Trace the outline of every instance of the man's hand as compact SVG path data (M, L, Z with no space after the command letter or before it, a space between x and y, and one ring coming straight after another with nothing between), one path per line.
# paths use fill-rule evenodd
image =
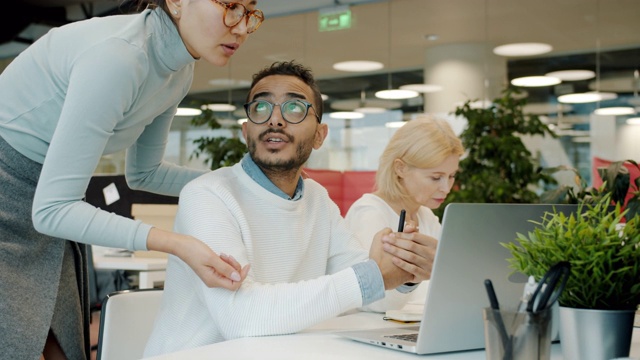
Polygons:
M381 272L384 282L386 290L394 289L406 282L408 282L414 277L409 273L396 266L394 262L394 257L383 249L383 245L382 238L388 236L393 232L390 228L386 228L375 234L370 250L369 257L376 262Z

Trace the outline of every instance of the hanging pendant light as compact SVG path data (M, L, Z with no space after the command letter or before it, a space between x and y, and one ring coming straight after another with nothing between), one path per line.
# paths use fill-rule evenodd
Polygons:
M621 115L628 115L635 114L635 109L632 107L627 107L617 106L615 107L604 107L594 110L594 114L599 115L612 115L616 116Z
M359 119L364 117L365 116L363 113L352 111L342 111L338 112L333 112L329 114L330 119L331 118L338 119Z
M381 63L376 61L362 60L353 60L351 61L347 61L339 62L332 65L333 69L341 71L350 72L367 72L379 70L385 66Z
M176 110L175 116L197 116L201 114L202 110L194 108L180 107Z
M596 92L600 94L601 66L600 61L600 57L601 47L599 35L599 2L596 2L597 9L596 12L596 25L598 36L596 39ZM600 99L598 102L598 108L594 110L593 114L600 115L609 115L613 116L620 115L627 115L635 113L635 109L631 107L600 107ZM615 97L618 95L614 93Z
M215 112L233 112L237 108L232 102L232 86L235 82L232 80L231 73L231 61L228 62L227 68L228 72L227 79L222 81L227 85L228 94L227 92L228 97L228 101L225 103L212 103L202 106L202 109L208 109Z
M635 117L633 118L629 118L626 120L626 124L631 125L640 125L640 117Z
M362 89L361 92L360 102L359 107L354 110L356 112L367 114L382 113L386 111L387 111L387 109L383 107L377 106L373 106L367 101L366 97L366 93L364 89Z
M391 0L388 0L388 67L389 65L388 74L388 89L386 90L377 91L375 94L376 97L382 99L390 99L394 100L414 98L419 96L418 92L413 90L393 89L392 84L392 69L391 62L392 46L391 42L392 38L392 21L391 4Z

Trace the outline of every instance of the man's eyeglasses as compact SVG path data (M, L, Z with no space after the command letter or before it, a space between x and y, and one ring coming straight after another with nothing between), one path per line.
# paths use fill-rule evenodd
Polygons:
M295 99L286 101L280 104L275 104L265 100L254 100L244 105L245 110L250 121L256 124L262 124L268 121L271 117L275 106L279 106L283 119L290 124L297 124L303 121L307 116L309 108L313 108L312 104L306 101ZM315 115L320 124L320 118L316 112Z
M245 6L239 3L231 2L223 2L216 0L210 0L220 5L224 8L223 23L230 28L236 26L247 15L246 25L247 29L247 33L252 33L258 29L264 20L264 15L262 11L258 9L251 10L247 10Z

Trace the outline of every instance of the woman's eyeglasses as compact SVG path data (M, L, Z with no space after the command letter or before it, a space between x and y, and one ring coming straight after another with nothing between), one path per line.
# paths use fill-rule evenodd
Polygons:
M271 118L273 111L276 106L279 106L283 119L287 122L293 124L297 124L301 122L306 118L309 108L313 108L312 104L306 101L296 99L286 101L280 104L275 104L265 100L254 100L244 105L245 110L250 121L256 124L262 124L266 122ZM317 114L314 114L319 122L320 124L320 119Z
M264 15L262 11L258 9L251 10L247 10L245 6L239 3L231 2L223 2L216 0L210 0L220 5L224 8L223 23L230 28L235 26L247 15L246 25L247 29L247 33L253 33L258 29L264 20Z

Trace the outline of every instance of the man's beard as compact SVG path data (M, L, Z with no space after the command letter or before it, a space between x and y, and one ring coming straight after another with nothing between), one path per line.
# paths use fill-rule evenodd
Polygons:
M289 159L262 159L256 154L257 144L260 139L266 138L271 133L279 133L287 136L290 143L294 143L295 139L293 136L285 134L284 132L279 130L269 129L258 136L258 141L248 137L247 142L249 153L253 161L265 172L279 173L294 172L304 165L310 156L313 148L313 140L303 140L297 145L295 155ZM271 153L277 153L281 150L267 150Z

